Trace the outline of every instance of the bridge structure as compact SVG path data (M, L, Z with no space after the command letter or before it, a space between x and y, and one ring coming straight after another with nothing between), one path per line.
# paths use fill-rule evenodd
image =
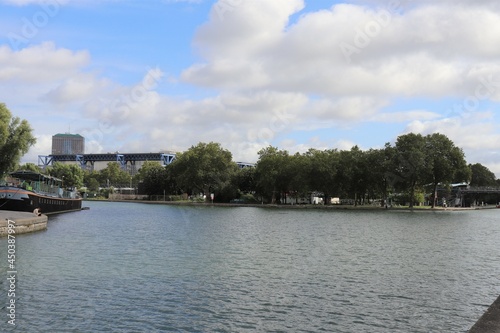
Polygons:
M496 203L500 203L500 188L490 187L468 187L466 188L458 188L456 195L457 198L460 198L462 205L468 206L477 205L485 199L489 198L491 200L496 197Z
M123 170L129 171L131 174L135 174L142 164L146 161L159 161L163 166L171 164L176 159L176 154L172 152L166 153L118 153L96 154L84 154L50 155L38 155L38 165L44 169L56 162L75 163L79 165L82 169L91 170L95 170L95 162L117 162ZM243 162L236 162L239 168L254 167L256 164Z
M467 194L500 194L500 188L483 187L480 187L476 188L459 189L458 192L458 193Z

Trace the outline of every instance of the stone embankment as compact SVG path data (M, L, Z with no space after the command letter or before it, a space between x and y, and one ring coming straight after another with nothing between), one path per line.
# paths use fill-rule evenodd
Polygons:
M5 237L8 233L9 225L14 225L16 235L19 234L28 233L47 229L48 216L44 215L37 216L34 214L29 212L25 212L9 211L0 210L0 237Z
M469 331L468 333L500 333L500 296L488 309L473 327Z

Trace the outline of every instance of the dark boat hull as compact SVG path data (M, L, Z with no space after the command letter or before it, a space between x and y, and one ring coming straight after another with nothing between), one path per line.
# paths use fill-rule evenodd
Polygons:
M30 191L11 187L0 187L0 210L22 211L29 212L33 212L37 207L42 214L49 213L55 213L69 211L81 210L82 202L82 198L77 198L73 199L69 198L61 198L53 196L48 196Z

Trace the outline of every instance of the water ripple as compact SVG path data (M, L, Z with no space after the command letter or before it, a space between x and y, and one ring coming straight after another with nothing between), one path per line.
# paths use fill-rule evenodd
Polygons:
M497 236L500 232L496 211L450 214L410 214L406 212L357 212L285 211L253 208L177 207L94 202L88 211L51 217L47 232L18 237L18 297L19 329L24 332L382 332L466 332L498 295L497 278L500 272L500 248ZM0 274L6 275L6 262L0 262ZM6 282L0 279L0 291L6 295ZM0 248L6 248L6 240L0 239Z

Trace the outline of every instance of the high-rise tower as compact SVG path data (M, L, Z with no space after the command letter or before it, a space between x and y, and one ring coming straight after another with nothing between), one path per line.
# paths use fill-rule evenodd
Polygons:
M52 137L52 155L67 155L84 154L85 138L78 134L71 134L65 133L67 134L57 134Z

